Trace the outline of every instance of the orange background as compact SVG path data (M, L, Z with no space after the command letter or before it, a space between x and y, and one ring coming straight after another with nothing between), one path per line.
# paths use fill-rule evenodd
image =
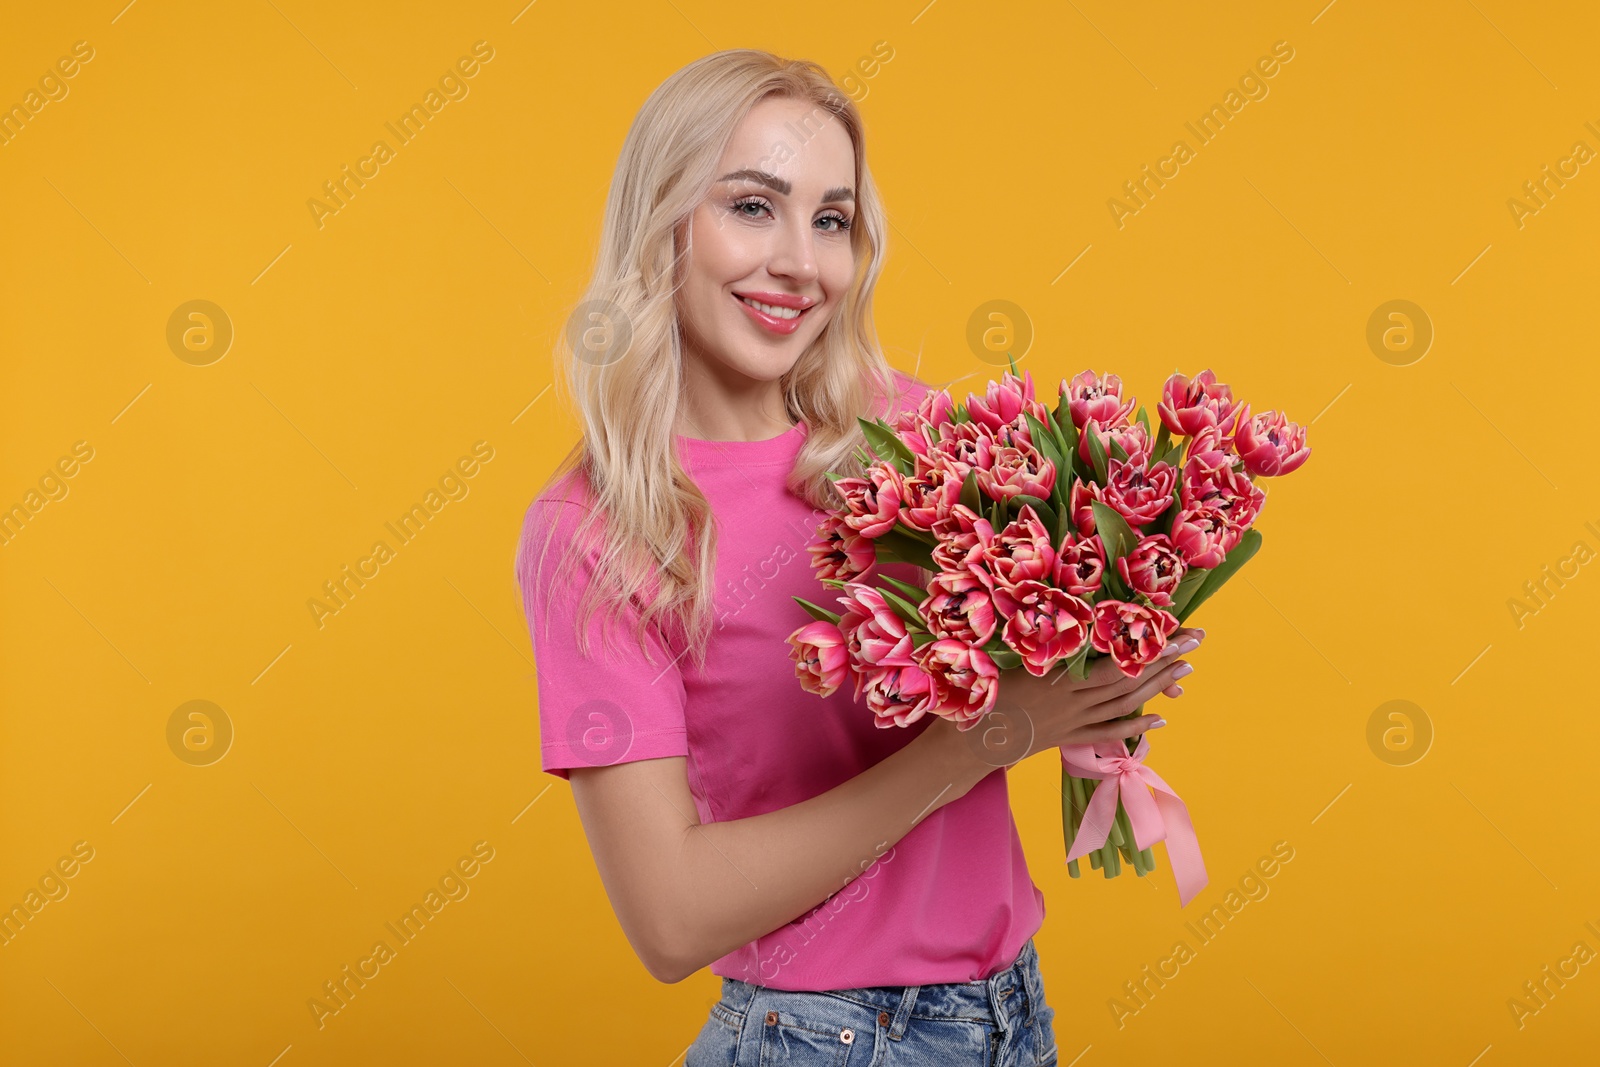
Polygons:
M1587 157L1534 213L1507 206L1600 127L1593 5L1258 3L1201 13L1190 5L827 3L781 12L728 3L355 5L111 2L10 12L0 43L0 104L19 103L82 40L93 53L0 149L4 204L0 507L35 506L1 546L0 904L64 885L0 951L6 1062L78 1064L679 1063L719 988L711 973L660 986L633 957L605 900L567 787L539 770L535 671L510 565L523 509L577 431L553 400L551 351L591 262L610 168L636 108L667 73L713 49L749 45L817 59L860 99L894 230L876 315L890 361L928 381L979 384L997 369L967 343L969 319L988 300L1012 301L1034 333L1024 364L1047 389L1083 367L1118 371L1147 403L1170 371L1212 368L1243 397L1311 425L1309 465L1271 489L1262 554L1194 618L1211 635L1150 761L1189 803L1212 884L1180 911L1162 847L1151 878L1066 877L1054 761L1036 757L1011 772L1014 808L1049 914L1038 940L1063 1063L1536 1064L1591 1053L1600 994L1592 677L1600 489L1592 464L1593 324L1600 180ZM451 100L320 227L308 205L481 40L493 51ZM467 890L321 1027L308 1003L440 882ZM1294 53L1207 145L1186 130L1280 41ZM1206 945L1187 931L1280 842L1294 854ZM1107 203L1183 138L1194 155L1120 227ZM1409 300L1434 330L1430 348L1368 342L1369 319L1392 300ZM1183 938L1195 956L1119 1025L1112 1000ZM193 299L212 302L234 336L167 339L173 313ZM372 576L343 608L318 620L307 605L349 565ZM405 545L385 527L436 490L437 514ZM1548 965L1571 975L1540 1007L1522 988ZM393 558L359 564L382 538Z

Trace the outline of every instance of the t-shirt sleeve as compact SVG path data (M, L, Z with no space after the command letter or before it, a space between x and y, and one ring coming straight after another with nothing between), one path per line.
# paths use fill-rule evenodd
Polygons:
M687 755L685 720L686 695L678 660L654 626L645 630L643 646L634 632L640 610L632 600L610 621L603 604L590 617L588 656L578 645L578 609L585 590L592 581L600 555L596 529L589 534L590 549L567 556L567 548L587 507L574 501L539 498L529 507L525 520L515 568L536 661L542 769L567 781L569 768Z

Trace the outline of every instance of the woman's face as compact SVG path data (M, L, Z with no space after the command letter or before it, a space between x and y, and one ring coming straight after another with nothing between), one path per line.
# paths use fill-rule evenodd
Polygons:
M711 190L689 220L689 248L677 306L690 357L706 362L709 373L774 382L787 372L827 324L854 277L854 258L848 229L854 218L854 148L848 133L827 109L808 101L770 97L754 106L740 122L716 169Z

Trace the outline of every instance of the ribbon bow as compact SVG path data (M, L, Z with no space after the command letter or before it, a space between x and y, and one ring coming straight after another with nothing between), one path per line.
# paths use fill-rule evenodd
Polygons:
M1096 744L1061 745L1062 763L1077 778L1110 780L1114 787L1096 787L1067 856L1069 862L1103 846L1114 820L1119 796L1131 822L1135 848L1141 850L1165 839L1167 851L1180 894L1180 905L1185 905L1209 882L1187 806L1157 773L1142 763L1149 749L1147 736L1142 735L1134 752L1129 754L1122 739Z

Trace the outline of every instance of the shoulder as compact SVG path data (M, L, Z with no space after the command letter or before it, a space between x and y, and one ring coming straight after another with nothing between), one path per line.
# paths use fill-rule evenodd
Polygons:
M571 472L546 487L529 504L524 514L518 544L516 567L519 577L528 582L546 566L544 561L547 550L562 548L574 539L578 527L592 509L592 497L580 472Z
M887 417L891 419L903 412L916 410L925 396L934 390L932 386L908 373L897 369L892 369L895 392L889 399Z

